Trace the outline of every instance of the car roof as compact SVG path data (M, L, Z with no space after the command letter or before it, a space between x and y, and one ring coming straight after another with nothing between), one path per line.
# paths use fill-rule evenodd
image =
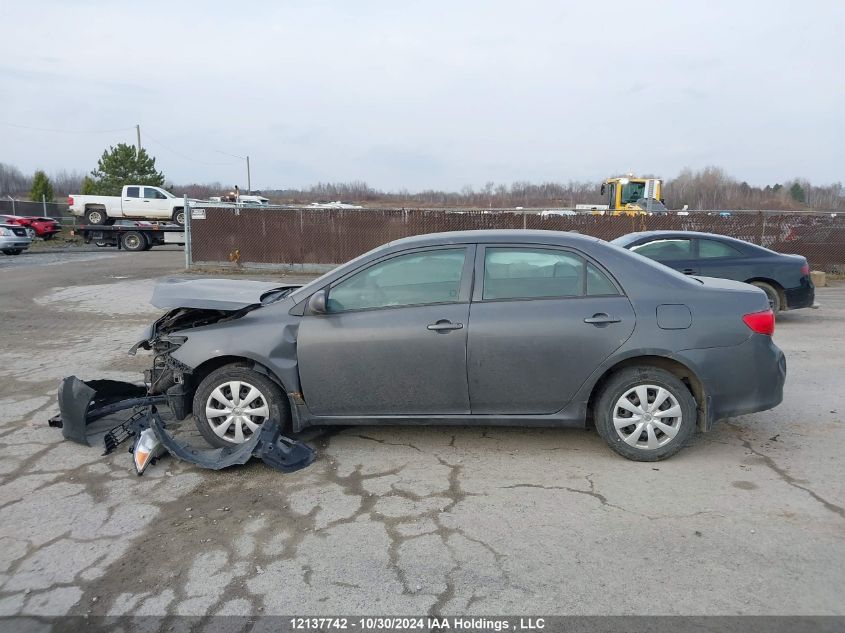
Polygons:
M694 238L703 238L721 240L746 244L752 244L743 240L729 236L718 234L705 232L676 230L655 230L651 231L633 232L619 237L629 238L625 241L629 243L641 238L654 238L676 236Z
M654 231L634 232L616 238L613 242L626 248L635 242L643 238L667 238L676 237L699 238L711 239L728 243L735 245L747 254L765 255L782 255L775 251L751 242L730 236L705 232L686 231L656 230Z
M597 238L572 232L537 230L511 229L489 229L483 230L455 231L418 235L391 241L388 246L424 246L446 244L489 242L555 244L572 246L601 241Z

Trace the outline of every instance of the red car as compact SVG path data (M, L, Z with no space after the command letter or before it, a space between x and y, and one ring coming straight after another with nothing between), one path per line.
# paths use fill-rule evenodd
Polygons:
M48 240L52 239L55 234L61 232L61 224L53 218L46 217L28 216L0 215L0 220L8 224L15 224L29 228L34 231L36 236Z

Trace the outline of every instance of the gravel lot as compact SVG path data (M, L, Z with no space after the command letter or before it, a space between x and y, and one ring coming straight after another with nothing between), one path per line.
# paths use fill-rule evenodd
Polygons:
M124 450L103 459L98 449L67 443L45 421L56 410L55 389L64 375L138 380L150 357L125 355L140 329L159 313L146 303L155 277L181 273L182 252L157 249L143 253L95 252L29 253L0 261L0 614L351 614L439 612L449 614L845 614L845 471L843 464L845 405L845 284L818 290L821 309L800 311L780 317L775 338L787 355L789 371L784 403L775 410L728 420L666 463L632 463L613 454L593 431L502 428L336 428L317 434L318 461L305 470L285 476L258 463L221 472L202 471L166 458L138 479Z

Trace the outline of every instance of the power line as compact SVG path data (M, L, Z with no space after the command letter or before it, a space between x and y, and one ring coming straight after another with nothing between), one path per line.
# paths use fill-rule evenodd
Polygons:
M0 122L3 125L15 128L45 132L77 134L97 134L112 133L132 130L136 128L133 127L120 128L105 130L71 130L63 129L45 128L22 125L5 122Z
M156 144L176 155L184 159L209 166L219 166L232 165L237 163L232 162L218 163L204 161L182 153L163 143L148 133L145 128L145 137L151 140Z
M54 133L79 134L100 134L130 131L136 131L140 138L140 133L139 126L102 130L74 130L50 128L44 128L17 124L0 121L0 124L14 128ZM238 164L234 162L210 162L201 160L183 153L162 142L151 135L145 130L145 137L151 140L157 145L177 156L183 159L208 166L226 166ZM246 157L234 155L224 152L217 151L217 152L243 161Z

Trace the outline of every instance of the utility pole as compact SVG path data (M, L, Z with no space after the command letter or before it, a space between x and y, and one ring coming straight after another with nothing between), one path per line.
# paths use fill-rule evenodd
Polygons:
M248 180L248 194L251 194L251 186L250 165L250 160L248 154L246 157L247 174Z
M136 123L137 145L137 152L140 153L141 147L141 140L140 125Z

